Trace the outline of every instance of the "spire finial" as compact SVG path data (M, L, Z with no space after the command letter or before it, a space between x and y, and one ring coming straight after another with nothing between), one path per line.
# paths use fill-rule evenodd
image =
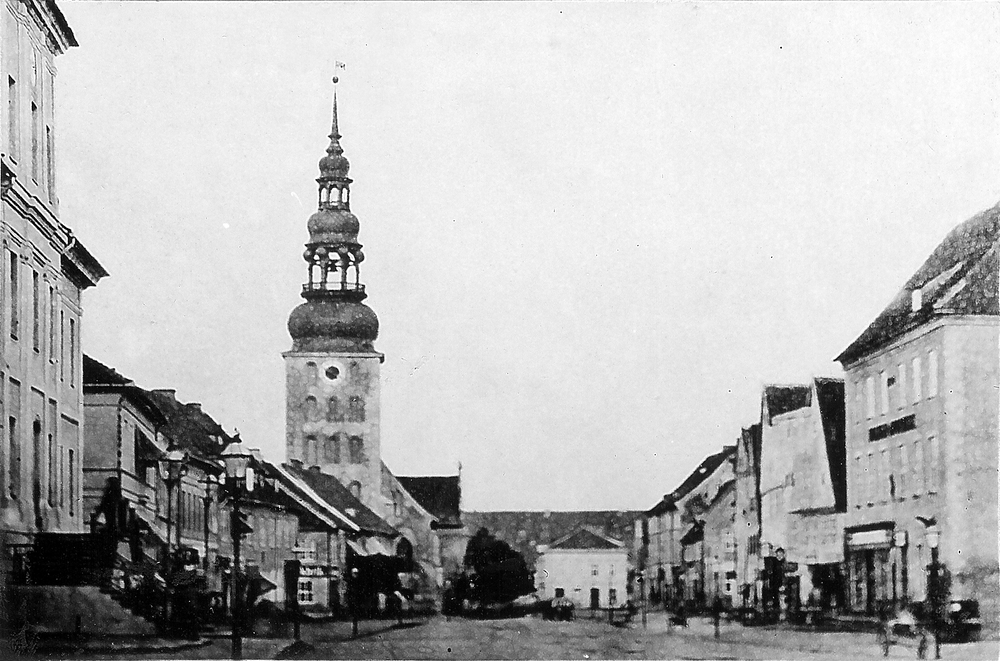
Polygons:
M337 90L337 83L339 83L339 76L334 74L332 81L334 85L331 132L329 136L330 142L326 150L326 155L319 162L321 177L327 177L346 178L348 174L349 162L343 155L344 151L339 141L341 137L339 130ZM335 66L335 74L346 68L343 62L336 61Z
M332 128L330 136L331 140L337 141L341 136L339 133L337 99L337 88L336 86L339 81L339 77L335 76L332 79L334 86L333 105L332 118Z

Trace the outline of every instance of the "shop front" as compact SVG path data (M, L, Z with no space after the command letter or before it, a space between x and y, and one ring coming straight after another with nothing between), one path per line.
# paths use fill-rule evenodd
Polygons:
M894 534L892 521L847 530L845 538L849 591L849 608L852 612L876 615L883 608L891 605L893 601L894 572L892 563Z

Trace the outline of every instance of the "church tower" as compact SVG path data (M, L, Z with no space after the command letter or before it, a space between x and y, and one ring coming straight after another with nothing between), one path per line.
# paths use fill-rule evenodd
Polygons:
M309 239L304 254L308 276L301 295L306 301L293 310L287 324L293 342L291 351L283 354L286 367L286 447L288 461L301 461L304 468L317 467L323 472L334 476L373 511L382 512L380 442L380 366L384 357L372 346L378 334L378 316L363 302L367 295L360 278L360 266L365 257L358 242L359 220L350 210L349 163L340 144L335 88L330 143L319 162L318 209L308 220Z

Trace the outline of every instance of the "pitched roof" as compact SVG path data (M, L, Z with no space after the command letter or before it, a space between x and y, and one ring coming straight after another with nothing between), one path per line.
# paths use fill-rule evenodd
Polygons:
M617 539L630 539L634 532L635 521L640 518L642 512L605 510L601 511L517 511L463 512L464 523L473 531L485 527L497 538L507 543L522 555L529 567L533 567L538 556L537 545L549 544L583 526L587 526L609 537ZM627 545L627 552L633 553L632 545Z
M358 500L336 477L323 473L316 469L305 469L293 464L284 464L280 467L286 472L303 483L319 498L349 520L358 528L365 532L393 537L399 535L398 531Z
M218 457L223 449L233 440L212 417L202 411L200 403L183 403L178 401L173 390L154 390L147 392L169 421L162 431L182 448L195 451L205 457Z
M890 303L862 334L835 359L845 365L873 352L905 334L912 329L940 316L953 315L1000 315L998 299L998 247L1000 243L1000 203L960 224L949 233ZM915 289L921 291L921 305L917 311L912 310L912 293Z
M815 378L815 385L829 464L829 468L835 503L835 511L846 512L846 432L845 385L843 379L825 378Z
M646 516L658 516L668 509L693 490L717 470L725 461L730 459L736 453L736 445L732 446L724 446L721 451L705 458L674 491L664 496L662 501L646 512Z
M439 526L450 527L462 527L460 510L461 492L461 476L395 476L405 490L425 509L436 518Z
M165 424L167 420L162 411L145 390L136 386L132 380L120 374L112 368L100 362L85 353L83 359L83 387L85 393L114 392L120 393L125 397L155 424L160 425Z
M807 385L793 384L795 385L765 385L762 397L762 411L767 410L767 425L771 424L774 417L800 409L811 405L811 388Z
M624 543L608 536L590 526L582 526L550 544L548 549L588 550L609 549L624 550Z

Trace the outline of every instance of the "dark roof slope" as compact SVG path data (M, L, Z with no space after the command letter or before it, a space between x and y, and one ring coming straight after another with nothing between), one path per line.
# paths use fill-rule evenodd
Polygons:
M452 527L462 527L460 510L461 494L461 477L457 476L425 476L413 477L395 476L401 485L420 505L436 518L439 526Z
M285 470L305 483L331 506L346 515L364 531L395 537L399 534L395 529L361 502L334 476L322 473L317 469L303 469L299 464L282 464Z
M623 542L609 537L588 526L584 526L553 542L548 548L553 549L594 550L606 549L625 550Z
M204 457L211 458L218 457L223 449L233 440L212 417L202 411L200 404L178 402L173 390L154 390L148 392L169 421L162 431L176 442L179 447L196 452Z
M705 458L685 480L675 490L668 494L656 505L646 512L646 516L658 516L667 510L693 490L712 474L726 461L735 456L736 446L724 446L721 451Z
M998 243L1000 239L1000 204L960 224L949 233L883 311L859 337L835 359L846 365L890 343L912 329L937 317L948 315L1000 315L998 299ZM918 289L922 291L922 305L915 313L912 309L912 292Z
M846 512L846 432L845 385L843 379L817 378L815 384L828 457L831 481L835 499L835 509L839 512Z
M145 390L136 386L132 380L120 374L112 368L84 353L83 358L83 385L85 393L118 392L130 400L154 425L164 425L167 420L162 411Z
M764 389L762 405L767 409L767 424L770 425L774 417L800 409L811 405L811 390L809 385L767 385Z
M641 517L640 511L493 511L489 512L463 512L464 521L472 532L485 527L497 538L509 544L523 556L529 567L533 568L538 555L537 544L548 544L582 527L587 526L609 537L625 540L630 540L634 534L635 521ZM626 544L630 557L633 550L631 544Z

